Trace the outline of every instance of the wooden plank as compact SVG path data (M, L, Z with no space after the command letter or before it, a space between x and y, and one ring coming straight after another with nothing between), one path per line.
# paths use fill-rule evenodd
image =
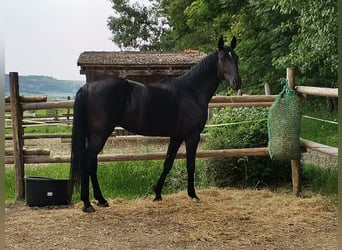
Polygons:
M309 148L315 151L326 154L338 157L338 148L322 144L308 140L304 139L301 139L301 141L306 148Z
M21 105L19 100L19 80L17 72L9 72L10 88L10 97L13 101L10 103L11 107L12 117L13 139L13 145L15 172L15 179L16 187L15 185L16 195L16 200L24 200L25 196L24 173L24 166L23 149L24 141L22 136L23 134L22 122L22 118L23 114Z
M338 97L338 88L330 88L318 87L300 86L296 86L295 89L298 93L304 94L317 96L332 97Z
M254 148L234 149L212 150L203 150L197 152L196 158L223 158L230 157L253 156L265 156L269 155L268 148L266 147L259 148ZM153 153L145 153L137 154L133 153L127 154L99 154L97 159L101 162L127 161L155 160L164 160L166 156L166 152L155 152ZM25 156L25 163L29 164L48 163L70 163L70 156L56 156L52 157L40 156ZM177 153L176 159L185 159L187 155L183 152Z
M10 103L5 103L5 112L11 112L11 107Z
M14 161L13 156L5 156L4 163L5 164L14 164Z
M253 106L266 107L270 106L276 97L276 95L257 95L253 96L214 96L209 105L210 108L215 107L223 107L227 106L236 107L251 107ZM38 103L22 103L22 110L37 110L42 109L65 108L73 108L74 102L72 99L67 101L58 101ZM5 106L5 111L10 111L10 106Z
M271 106L273 102L241 102L237 103L209 103L209 108L216 108L233 107L269 107Z
M41 103L23 103L22 106L23 110L33 110L44 109L63 108L73 108L74 102L73 100L69 100L65 101L57 101Z
M24 134L23 137L25 139L38 139L55 138L71 138L71 134L69 133L60 133L52 134L42 133L40 134ZM13 136L11 135L5 135L5 140L9 140L13 139Z
M244 95L242 96L213 96L210 102L213 103L231 103L250 102L273 102L277 96L278 95Z
M23 151L24 157L30 155L50 155L50 149L36 148L25 148L27 149L23 149ZM13 156L14 154L14 153L13 149L6 148L5 151L5 156Z
M269 107L271 106L273 102L253 102L251 103L245 102L229 103L225 102L221 103L215 102L214 103L210 102L209 104L209 108L214 108L235 107ZM62 102L64 103L59 103L56 105L54 104L58 102L53 102L41 103L44 105L40 105L40 103L37 103L23 104L23 109L26 110L50 109L55 108L73 108L73 101L67 101L68 103ZM5 105L5 111L7 112L11 111L11 108L7 105Z
M20 102L47 102L47 96L19 96L20 100ZM5 103L10 103L11 98L9 97L11 96L7 96L6 98L5 96Z

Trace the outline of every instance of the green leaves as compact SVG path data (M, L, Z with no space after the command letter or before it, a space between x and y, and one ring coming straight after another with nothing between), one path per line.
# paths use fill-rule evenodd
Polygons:
M111 0L113 3L114 15L108 18L108 25L113 34L113 41L123 49L130 48L145 50L159 50L178 51L191 48L196 49L209 53L216 49L217 40L222 34L229 40L234 34L238 40L237 53L240 58L239 62L240 74L244 80L244 93L260 93L263 89L262 85L266 82L270 84L272 91L277 94L280 89L279 79L284 78L286 67L295 67L297 78L306 77L321 83L324 79L333 86L337 81L337 1L333 0L322 1L306 0L267 0L263 1L253 0L221 0L217 1L201 0L149 0L149 4L145 5L138 4L130 5L128 0Z
M166 19L160 14L160 6L158 5L158 1L151 1L152 4L149 7L141 5L137 3L131 5L129 1L125 0L111 0L113 3L114 15L109 17L107 24L113 35L112 41L122 49L129 48L147 50L160 50L160 37L167 27Z
M215 110L211 122L215 124L225 124L225 126L213 127L208 127L208 137L205 142L205 147L209 149L249 148L260 147L266 147L268 143L267 120L268 112L268 108L226 108L224 109ZM252 186L259 182L270 184L274 184L280 181L288 180L290 176L289 167L289 162L272 161L269 157L233 157L235 158L213 159L207 159L206 173L214 184L221 187L232 186Z
M301 73L306 75L311 74L316 71L320 71L320 78L331 78L337 81L337 1L330 0L324 1L315 1L309 0L303 1L297 0L293 0L292 4L288 4L288 1L279 1L280 11L283 13L293 13L297 14L290 21L297 26L297 31L292 37L289 54L280 58L276 63L283 66L286 64L291 64L301 71Z

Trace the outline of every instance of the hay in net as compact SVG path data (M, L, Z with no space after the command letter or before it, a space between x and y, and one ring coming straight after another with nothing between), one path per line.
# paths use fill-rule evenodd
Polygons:
M302 99L296 94L295 90L291 89L286 80L286 83L283 89L279 94L270 108L267 123L268 127L269 145L269 152L271 159L278 159L297 160L301 158L300 141L300 137L301 119L303 103Z

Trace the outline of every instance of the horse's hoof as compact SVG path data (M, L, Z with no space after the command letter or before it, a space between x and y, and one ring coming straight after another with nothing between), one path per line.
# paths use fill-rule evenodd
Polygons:
M200 202L198 201L200 200L195 193L193 194L188 194L192 201Z
M159 197L156 196L153 201L154 202L158 202L162 201L162 197L160 196L161 197L157 196Z
M83 207L82 210L83 212L88 213L92 213L96 211L93 207L94 206L89 205L91 206L85 207Z
M198 197L192 197L191 201L192 199L192 201L197 203L201 201L200 200Z
M105 202L101 203L103 202L99 202L98 201L97 206L102 207L109 207L109 204L106 200Z

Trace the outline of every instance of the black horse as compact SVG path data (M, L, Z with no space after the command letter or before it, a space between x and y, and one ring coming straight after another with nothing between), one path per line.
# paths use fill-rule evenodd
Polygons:
M70 178L78 188L81 183L81 199L84 203L83 212L90 212L95 211L89 200L89 176L90 176L94 192L94 196L100 206L108 207L108 203L104 198L101 192L97 176L97 155L103 148L107 139L115 127L120 126L127 130L140 135L157 136L166 136L170 138L163 171L155 187L155 201L162 200L161 193L166 177L172 166L180 145L185 141L186 151L188 182L188 194L191 198L198 199L194 186L195 159L197 148L200 138L200 134L204 127L207 119L208 104L215 92L221 80L229 81L231 87L235 90L241 89L241 80L238 70L238 58L234 51L236 44L236 37L232 39L230 47L225 45L222 36L218 43L218 49L203 59L189 72L181 76L171 79L164 83L145 85L117 77L112 77L86 84L79 89L76 95L74 106L74 115L72 135Z

